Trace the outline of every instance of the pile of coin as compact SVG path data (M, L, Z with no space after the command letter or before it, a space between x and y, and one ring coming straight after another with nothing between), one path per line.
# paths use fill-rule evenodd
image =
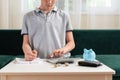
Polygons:
M55 64L54 67L56 68L61 66L63 64L57 63L59 64ZM64 63L65 68L66 67L69 66L69 63Z

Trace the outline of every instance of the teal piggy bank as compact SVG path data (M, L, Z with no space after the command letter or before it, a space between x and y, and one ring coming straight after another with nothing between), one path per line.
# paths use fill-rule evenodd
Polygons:
M96 56L95 52L91 49L87 50L86 48L82 51L84 51L83 55L83 59L86 61L95 61L96 57Z

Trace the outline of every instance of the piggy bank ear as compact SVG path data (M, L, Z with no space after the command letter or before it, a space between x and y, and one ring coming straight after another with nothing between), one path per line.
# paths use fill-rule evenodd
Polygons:
M94 50L90 49L88 50L91 52Z
M88 51L85 47L84 49L84 53L87 53Z
M90 48L88 53L90 54L93 54L95 52L91 49Z

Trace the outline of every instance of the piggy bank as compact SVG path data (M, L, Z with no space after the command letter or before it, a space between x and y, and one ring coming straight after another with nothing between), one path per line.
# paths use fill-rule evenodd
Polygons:
M85 47L83 55L83 59L86 61L95 61L96 57L96 56L95 52L91 49L87 50Z

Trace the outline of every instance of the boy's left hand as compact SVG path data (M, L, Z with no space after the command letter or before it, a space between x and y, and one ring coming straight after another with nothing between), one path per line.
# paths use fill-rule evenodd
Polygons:
M59 57L63 55L65 52L64 48L60 48L62 49L57 49L53 51L50 55L51 58L55 57Z

